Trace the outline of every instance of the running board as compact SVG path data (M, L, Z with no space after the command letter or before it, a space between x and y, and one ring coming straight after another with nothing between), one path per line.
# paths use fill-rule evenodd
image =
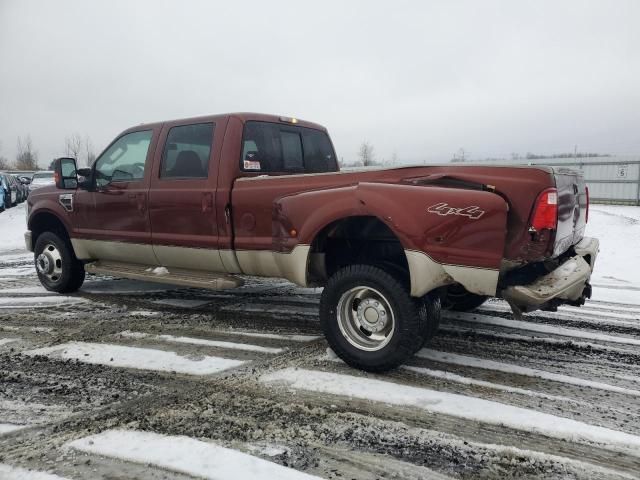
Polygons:
M153 267L153 266L114 262L97 261L85 264L86 273L100 274L131 279L190 287L217 290L236 288L243 285L243 280L234 276L197 270L191 270L175 268Z

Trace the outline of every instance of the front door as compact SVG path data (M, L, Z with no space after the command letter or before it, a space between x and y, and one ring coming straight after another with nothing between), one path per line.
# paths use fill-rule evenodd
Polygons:
M163 146L156 151L149 193L149 210L154 253L162 266L218 272L223 272L218 245L218 232L216 222L215 198L219 149L214 147L222 142L213 140L222 136L222 128L218 129L213 122L192 123L172 122L163 127L159 145Z
M109 147L95 162L93 176L94 185L91 192L79 192L76 198L76 206L81 223L75 233L74 246L82 251L90 258L151 265L158 265L151 244L151 235L148 206L148 196L150 173L153 154L150 148L155 135L159 135L159 128L125 133L113 142Z

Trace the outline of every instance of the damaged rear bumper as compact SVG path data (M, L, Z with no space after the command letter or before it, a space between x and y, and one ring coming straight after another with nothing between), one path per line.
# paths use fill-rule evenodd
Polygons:
M599 241L594 238L585 237L579 243L574 246L575 255L568 258L554 270L531 283L526 285L512 285L501 291L501 297L508 301L515 313L525 312L540 309L554 310L558 305L565 303L576 305L582 305L587 297L591 297L591 289L589 282L599 248Z

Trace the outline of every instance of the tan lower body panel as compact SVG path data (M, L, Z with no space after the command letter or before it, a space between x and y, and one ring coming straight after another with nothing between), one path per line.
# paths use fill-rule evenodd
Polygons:
M309 286L307 276L310 249L310 245L298 245L289 253L276 252L265 250L221 250L166 246L157 246L117 242L77 239L71 239L77 257L84 260L95 260L124 263L136 265L161 266L218 274L239 274L283 278L303 287ZM419 297L436 288L454 283L460 283L469 291L476 294L494 296L496 293L499 271L495 270L437 263L425 253L411 250L405 250L410 272L412 296Z
M484 295L495 296L498 282L499 270L487 269L455 265L441 264L433 260L426 253L409 250L405 250L410 271L411 287L411 295L417 297L424 295L435 288L454 283L461 283L469 292Z
M235 252L242 272L243 274L260 276L284 278L301 286L307 286L307 263L310 249L310 245L298 245L289 253L284 253L261 250L259 251L251 251L243 250Z
M167 267L176 267L185 269L202 270L212 272L227 272L223 264L219 250L158 245L153 245L153 250L158 260L160 265Z
M159 266L159 262L154 253L152 245L110 241L79 239L72 238L71 241L76 257L83 260L88 260L97 259L102 260Z
M97 240L71 239L76 256L83 260L95 260L135 265L160 266L187 270L223 274L239 274L283 278L302 286L307 286L307 262L310 245L297 245L290 254L265 250L257 251L240 251L151 245ZM163 281L157 277L155 281Z

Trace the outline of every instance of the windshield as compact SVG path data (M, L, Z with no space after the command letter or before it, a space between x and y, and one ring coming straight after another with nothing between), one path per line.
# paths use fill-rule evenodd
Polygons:
M39 173L34 173L32 180L33 183L48 183L53 182L54 178L54 173L52 172L37 172Z

